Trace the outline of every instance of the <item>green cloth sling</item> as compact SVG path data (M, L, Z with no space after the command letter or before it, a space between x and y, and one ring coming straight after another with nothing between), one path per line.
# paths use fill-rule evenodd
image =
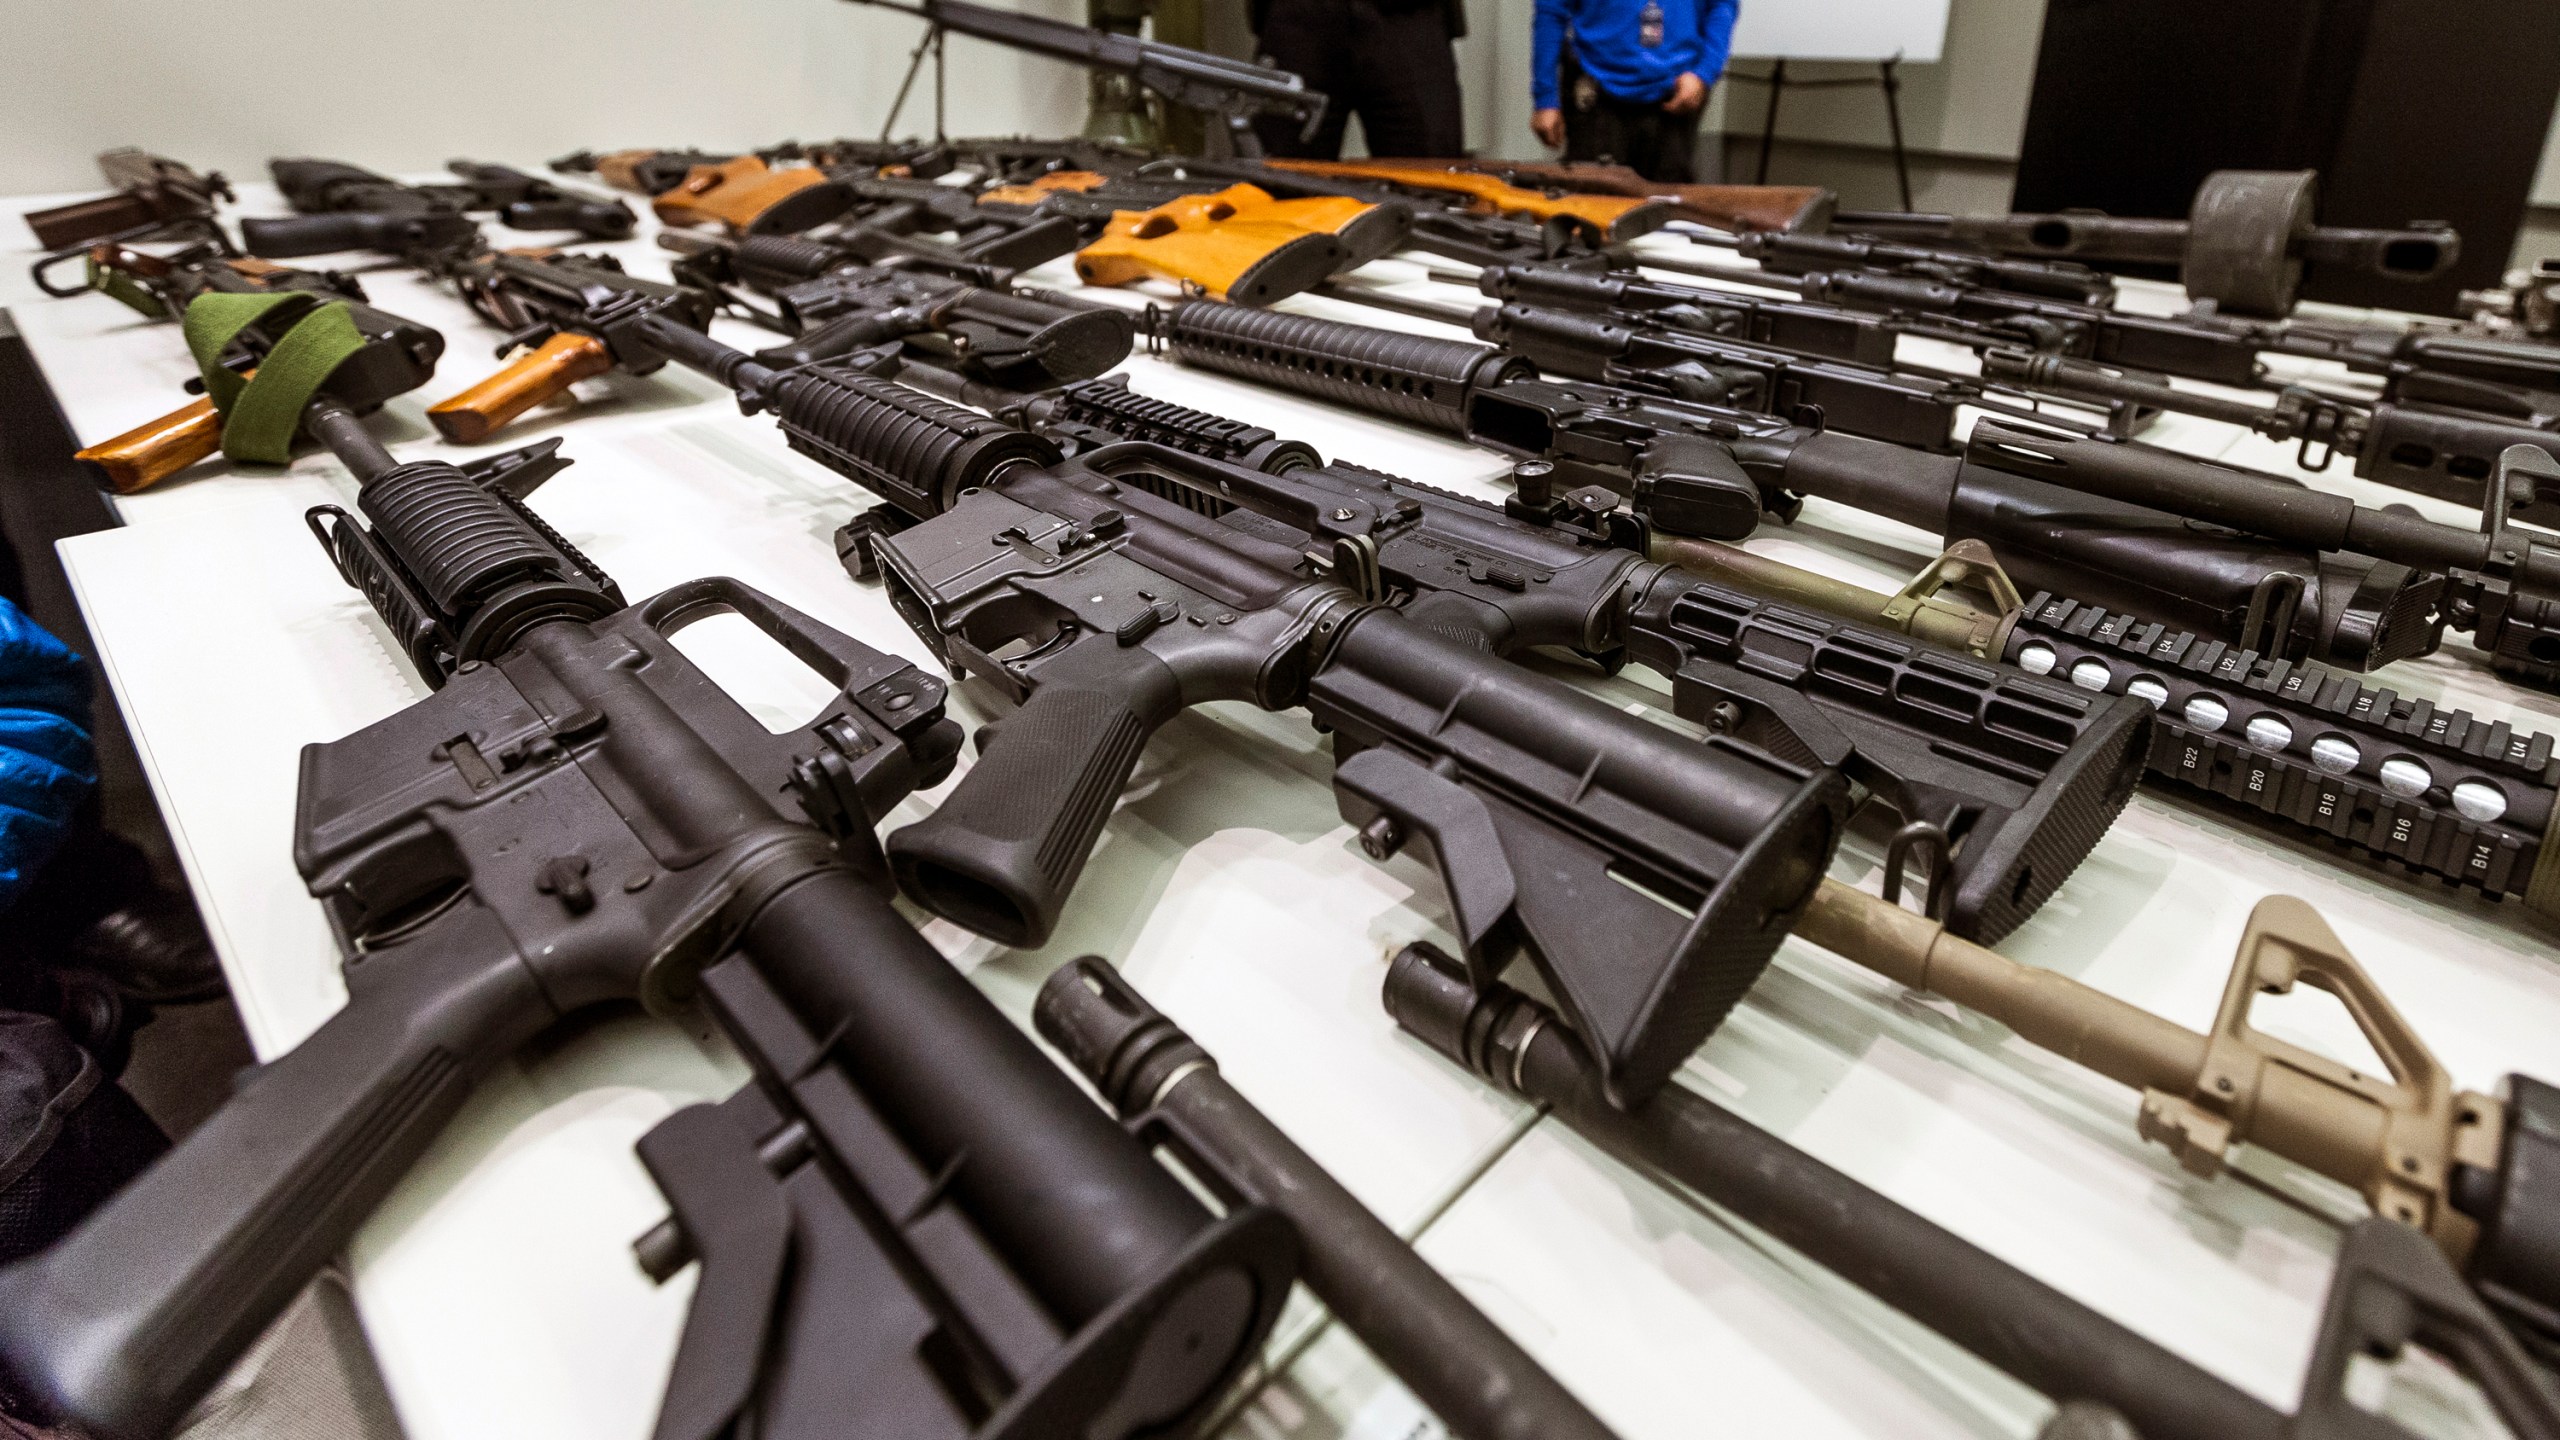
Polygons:
M265 293L206 292L192 300L183 319L184 338L202 373L207 396L224 419L221 450L231 460L285 465L305 407L340 365L366 345L344 302L319 303L307 292L284 291ZM245 380L219 360L239 332L287 305L308 310L262 356L253 377Z

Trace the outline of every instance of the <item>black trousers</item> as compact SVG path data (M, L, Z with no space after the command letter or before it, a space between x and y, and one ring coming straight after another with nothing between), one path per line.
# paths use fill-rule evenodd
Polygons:
M1660 102L1633 102L1609 94L1584 72L1567 43L1559 67L1567 160L1623 164L1645 179L1670 183L1693 183L1695 176L1693 158L1703 107L1678 116L1663 111Z
M1373 0L1270 0L1258 37L1260 52L1279 68L1296 74L1331 99L1317 132L1304 142L1289 121L1267 117L1256 124L1265 148L1274 156L1339 159L1347 119L1358 114L1372 156L1453 157L1464 153L1461 99L1447 12L1439 3L1385 11Z

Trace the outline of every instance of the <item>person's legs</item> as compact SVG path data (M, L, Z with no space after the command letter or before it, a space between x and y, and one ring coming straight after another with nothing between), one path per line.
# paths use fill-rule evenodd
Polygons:
M1703 109L1677 115L1661 111L1657 106L1654 112L1654 140L1651 168L1638 170L1645 178L1659 182L1684 184L1693 182L1695 175L1694 155Z
M1350 0L1272 0L1258 39L1258 53L1277 68L1299 75L1311 89L1331 97L1325 115L1313 136L1301 141L1298 123L1285 117L1261 116L1254 126L1267 152L1274 156L1338 160L1351 107L1344 97L1356 78L1347 56L1353 38Z
M1351 0L1355 39L1350 63L1357 80L1349 97L1336 96L1336 106L1357 109L1370 155L1384 157L1455 157L1464 153L1463 112L1459 78L1443 12L1436 4L1394 12L1381 11L1369 0Z
M1569 43L1564 47L1560 67L1560 83L1566 139L1566 160L1574 162L1624 163L1629 142L1621 121L1620 108L1577 63Z

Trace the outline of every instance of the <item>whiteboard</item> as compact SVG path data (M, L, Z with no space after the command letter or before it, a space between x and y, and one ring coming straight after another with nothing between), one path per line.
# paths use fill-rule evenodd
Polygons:
M1877 61L1897 57L1909 63L1935 63L1942 59L1950 0L1742 0L1730 47L1734 57Z

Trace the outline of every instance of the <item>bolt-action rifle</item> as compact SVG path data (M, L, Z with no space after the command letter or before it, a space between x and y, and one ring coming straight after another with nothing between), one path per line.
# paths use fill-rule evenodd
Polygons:
M875 825L899 799L947 774L958 749L940 681L729 579L693 580L636 605L521 501L560 461L549 445L473 465L394 460L345 408L322 403L310 425L362 480L356 516L321 506L310 522L346 581L363 592L436 694L350 737L305 749L294 853L348 954L349 1004L63 1242L0 1276L0 1355L23 1386L109 1440L162 1435L369 1214L494 1064L574 1010L636 999L662 1015L698 1005L748 1060L756 1081L724 1105L686 1108L649 1133L639 1148L674 1213L639 1249L652 1274L704 1267L659 1421L660 1435L834 1431L902 1440L1065 1432L1190 1434L1267 1333L1292 1283L1296 1242L1283 1216L1247 1201L1216 1214L1117 1125L892 909ZM670 638L695 620L740 614L840 689L808 726L774 735L692 665Z
M365 415L430 380L446 343L439 331L368 305L361 284L345 274L298 269L233 255L207 242L166 256L101 244L87 257L92 286L154 320L197 319L186 335L204 375L205 397L77 453L110 490L126 495L148 488L221 451L240 461L282 464L300 433L308 406L322 399Z
M1825 498L1956 541L1983 541L2024 589L2070 596L2274 657L2317 660L2359 672L2435 648L2442 577L2398 564L2324 553L2308 544L2211 530L2168 510L2110 497L2081 470L2170 475L2203 487L2250 473L2143 447L2095 439L2065 439L1985 417L1958 455L1933 454L1741 410L1587 381L1549 382L1523 359L1488 346L1238 307L1193 302L1164 314L1154 337L1175 359L1554 464L1558 490L1596 486L1622 498L1661 534L1715 538L1747 536L1762 514L1791 519L1802 496ZM2007 442L2023 435L2038 447L2031 457Z
M2329 227L2316 224L2317 176L2313 171L2223 171L2206 176L2184 220L2124 218L2081 212L1969 216L1840 211L1833 217L1832 230L1902 241L1947 241L2000 254L2176 264L2188 293L2244 315L2283 316L2291 310L2307 264L2418 282L2441 273L2459 257L2459 237L2443 224L2425 223L2394 231Z

